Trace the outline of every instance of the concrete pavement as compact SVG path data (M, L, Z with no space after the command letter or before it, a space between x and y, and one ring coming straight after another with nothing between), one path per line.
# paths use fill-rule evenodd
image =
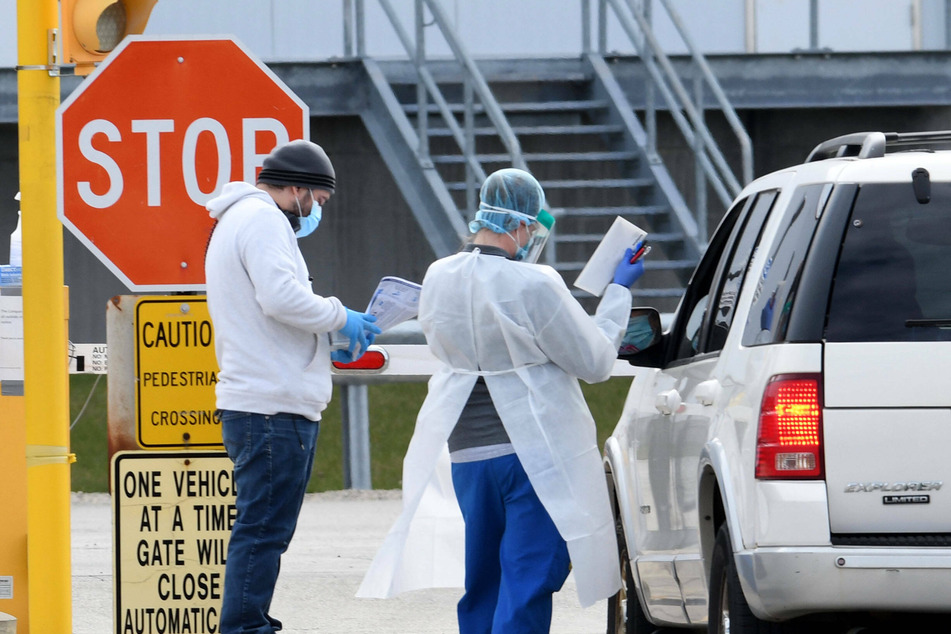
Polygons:
M307 495L295 537L284 559L271 613L283 621L287 634L319 632L339 634L361 633L440 634L457 632L454 609L462 590L446 589L416 591L388 600L357 599L353 596L372 558L400 510L399 491L340 491ZM108 494L74 493L72 497L73 634L108 634L115 631L113 623L113 596L112 511ZM552 634L597 634L605 631L605 602L583 610L578 603L573 577L569 576L564 588L555 597Z

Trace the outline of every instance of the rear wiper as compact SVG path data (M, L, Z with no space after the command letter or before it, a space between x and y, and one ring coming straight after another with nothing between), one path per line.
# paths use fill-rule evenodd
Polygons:
M910 319L905 321L905 328L922 327L936 327L940 328L947 327L951 327L951 318L937 318L933 319Z

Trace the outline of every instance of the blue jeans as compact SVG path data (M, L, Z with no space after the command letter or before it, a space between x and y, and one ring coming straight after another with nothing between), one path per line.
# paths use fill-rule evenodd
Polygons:
M234 465L237 515L228 547L219 633L224 634L271 634L281 629L281 622L268 614L280 566L281 555L285 552L294 533L306 488L311 474L320 424L298 415L289 414L265 415L244 412L221 410L223 444Z
M457 607L460 634L540 634L549 632L552 614L552 594L560 589L569 573L570 561L566 544L534 490L517 456L513 454L481 461L452 464L453 484L465 522L465 593Z

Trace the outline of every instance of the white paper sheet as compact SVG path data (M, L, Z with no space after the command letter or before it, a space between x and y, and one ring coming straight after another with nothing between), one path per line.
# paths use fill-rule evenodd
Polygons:
M23 322L23 296L0 296L0 381L24 381L24 345Z
M612 280L616 269L622 258L627 247L632 247L647 236L647 232L624 218L618 216L605 235L574 283L575 287L597 296L601 296L608 285Z
M365 312L378 318L375 324L384 332L398 324L417 316L421 285L404 279L392 276L382 278L372 296ZM349 339L338 331L331 334L331 349L343 349L349 347ZM356 349L354 353L355 358L360 355L360 350Z
M421 285L398 277L389 276L382 278L369 303L365 312L377 317L376 325L384 332L398 324L415 317L418 313L418 308Z

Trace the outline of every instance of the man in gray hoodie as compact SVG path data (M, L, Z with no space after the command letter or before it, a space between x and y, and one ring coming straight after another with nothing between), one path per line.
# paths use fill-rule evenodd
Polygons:
M216 396L225 448L234 463L237 514L228 549L219 633L271 633L280 629L282 623L268 614L282 556L292 539L313 463L320 417L332 397L331 360L350 361L360 356L379 332L374 317L348 309L336 298L313 294L309 273L294 236L301 219L319 211L335 190L335 173L323 148L309 141L297 140L277 148L265 159L256 186L242 182L231 182L206 206L216 223L208 244L205 263L207 304L214 327L217 360L219 368ZM350 348L331 352L330 336L335 331L350 339Z

